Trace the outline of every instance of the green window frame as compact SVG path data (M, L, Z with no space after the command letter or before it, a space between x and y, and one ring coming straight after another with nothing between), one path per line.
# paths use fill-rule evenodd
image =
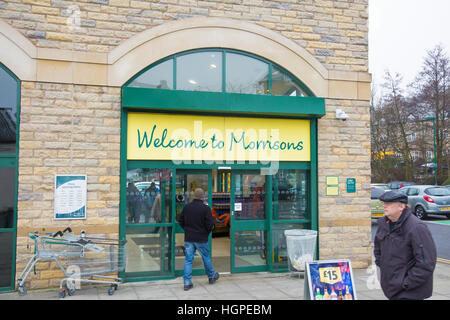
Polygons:
M14 153L0 153L0 168L12 168L14 171L14 181L10 181L14 184L14 194L13 207L12 226L4 228L0 227L0 235L11 235L12 240L11 247L11 277L9 286L0 287L0 292L13 291L15 287L16 259L16 248L17 226L17 220L18 176L18 166L19 144L19 125L21 86L21 82L17 76L1 63L0 64L0 69L16 82L16 144Z
M272 90L274 69L280 71L299 87L305 96L309 97L313 97L314 95L308 87L286 70L270 61L261 57L245 52L231 49L210 48L204 49L191 50L175 54L167 57L149 66L138 73L125 83L123 87L140 87L133 85L133 82L148 71L161 65L161 64L170 60L172 61L172 89L167 90L178 90L177 85L177 75L178 59L192 54L210 52L220 52L222 56L221 66L222 82L222 93L232 93L227 91L226 87L227 81L227 55L228 53L247 57L267 64L268 68L268 89L266 92L262 92L263 95L272 95Z

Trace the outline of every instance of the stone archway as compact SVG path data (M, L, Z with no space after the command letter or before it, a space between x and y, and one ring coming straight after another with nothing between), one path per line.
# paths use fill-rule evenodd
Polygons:
M108 79L109 84L113 86L121 86L134 75L149 65L172 54L194 49L209 48L225 48L245 51L265 58L281 66L290 72L312 90L316 96L328 96L328 72L310 53L294 42L277 33L257 25L242 21L220 18L191 18L168 23L145 31L124 42L108 54L108 62L109 66Z

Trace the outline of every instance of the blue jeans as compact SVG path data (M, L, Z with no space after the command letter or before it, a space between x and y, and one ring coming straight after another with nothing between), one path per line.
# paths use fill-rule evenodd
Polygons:
M185 253L184 276L184 285L190 285L192 282L191 277L192 279L192 268L194 257L196 250L198 250L203 260L205 271L208 278L213 278L215 274L215 271L213 267L209 249L209 246L207 242L203 243L199 242L189 242L185 241L184 245L185 249Z

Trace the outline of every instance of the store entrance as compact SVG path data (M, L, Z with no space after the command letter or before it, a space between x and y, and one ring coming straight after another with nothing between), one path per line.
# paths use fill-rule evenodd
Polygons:
M231 170L222 168L217 170L212 170L213 183L212 204L212 213L215 220L215 228L212 233L212 256L213 264L217 272L225 273L226 272L231 272L231 262L230 255L231 247L230 240L231 196Z
M220 273L262 271L267 269L267 235L266 178L257 171L253 172L237 170L233 172L226 168L208 170L176 170L176 190L175 194L176 202L176 221L185 205L192 201L195 188L202 188L205 192L204 202L210 206L215 220L215 228L210 237L209 242L214 269ZM177 222L176 224L175 245L175 271L177 275L183 275L184 257L184 232ZM193 274L203 274L203 262L198 252L194 258L193 269Z
M288 269L286 245L284 231L291 229L314 229L315 222L311 207L310 192L311 187L308 163L287 164L281 163L277 172L271 175L264 175L258 167L244 165L227 167L185 168L171 168L163 163L153 163L160 168L142 168L142 162L131 162L127 174L127 185L124 190L124 208L121 219L127 245L127 261L125 273L126 279L151 279L183 276L185 256L184 245L184 231L176 221L185 205L192 201L195 189L201 187L205 192L204 201L211 207L215 222L215 228L208 240L214 267L218 272L225 273L268 271L284 271ZM194 258L193 275L204 275L204 268L202 258L198 255Z
M193 200L193 195L196 188L202 188L205 192L204 202L211 207L213 216L215 220L215 227L209 239L209 244L214 267L218 272L225 273L231 271L230 260L230 194L231 174L230 170L213 169L215 170L176 170L176 182L175 201L176 221L181 213L184 206ZM182 275L184 263L184 232L177 221L175 231L175 271L176 275ZM198 253L195 254L193 266L193 274L201 274L204 272L202 259Z

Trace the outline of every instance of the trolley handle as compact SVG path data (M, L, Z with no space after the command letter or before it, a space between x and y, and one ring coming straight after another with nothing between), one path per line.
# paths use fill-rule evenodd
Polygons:
M59 236L63 237L66 232L70 232L71 234L72 230L70 227L68 227L62 231L60 231L60 230L53 234L53 238L54 238L59 235Z
M59 235L60 236L62 237L64 234L60 231L56 232L55 235L54 233L52 237L54 238Z

